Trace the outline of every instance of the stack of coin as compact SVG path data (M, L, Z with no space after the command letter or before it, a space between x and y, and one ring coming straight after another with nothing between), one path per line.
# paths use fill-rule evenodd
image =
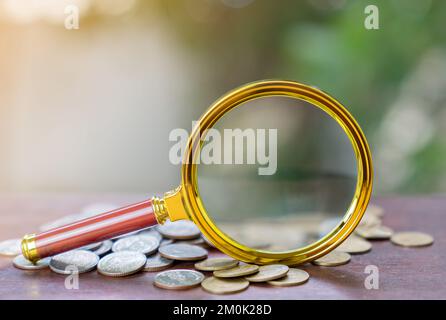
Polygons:
M367 209L358 227L356 228L354 234L366 240L389 240L396 245L408 247L414 247L427 246L432 244L434 240L432 236L421 232L411 231L399 232L395 232L390 228L384 225L383 226L384 209L376 205L370 204ZM355 252L350 252L347 250L343 250L350 253L361 253L369 251L373 245L368 245L364 242L360 242L353 236L349 237L354 239L355 245L350 244L345 245ZM342 249L341 247L337 249Z
M160 272L154 276L154 285L160 289L182 290L201 286L205 291L215 294L226 294L239 292L247 289L251 284L266 283L272 286L281 287L299 285L307 282L310 276L306 271L279 264L260 266L243 263L223 255L216 257L208 258L208 247L216 251L211 243L202 235L197 227L190 221L168 222L166 224L131 233L43 259L34 264L26 260L21 254L20 239L13 239L0 242L0 255L15 257L12 263L16 268L26 270L39 270L47 268L58 274L86 273L96 269L102 275L110 277L122 277L131 275L141 271L152 272ZM378 206L370 205L355 232L333 251L312 262L317 266L332 267L347 264L351 259L350 254L360 254L369 252L372 248L372 240L390 240L394 244L407 247L427 246L433 243L433 238L429 235L418 232L395 232L381 223L385 212ZM93 204L78 215L71 215L43 225L40 229L45 230L84 218L100 212L113 209L113 205ZM166 270L177 264L193 261L195 270L179 267L175 269Z
M339 246L335 250L313 262L314 265L323 266L338 266L348 263L351 259L350 254L363 254L369 252L373 246L371 241L378 240L390 240L393 244L406 247L418 247L431 245L434 240L432 236L424 233L411 231L409 232L395 232L390 228L384 225L383 226L384 209L376 205L370 204L365 212L361 221L353 233Z

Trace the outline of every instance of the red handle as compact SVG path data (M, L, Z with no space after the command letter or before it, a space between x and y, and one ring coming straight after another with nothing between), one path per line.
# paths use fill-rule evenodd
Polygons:
M152 226L158 223L155 216L152 204L152 200L147 200L142 202L124 207L88 218L32 236L26 236L22 243L22 250L24 255L31 261L54 255L66 251L84 246L96 242L111 238L134 231Z

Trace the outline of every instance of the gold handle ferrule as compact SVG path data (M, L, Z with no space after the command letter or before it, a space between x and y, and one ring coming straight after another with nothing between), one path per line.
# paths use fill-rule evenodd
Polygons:
M23 237L21 244L22 253L25 258L33 263L37 262L40 259L37 251L35 239L35 234L28 234Z
M175 189L164 194L163 198L156 197L156 196L151 199L154 212L157 220L159 224L164 224L167 219L174 221L186 219L191 220L186 210L183 194L183 190L181 186Z
M154 196L152 199L152 205L155 216L158 223L159 224L164 224L165 222L169 217L166 205L164 199Z

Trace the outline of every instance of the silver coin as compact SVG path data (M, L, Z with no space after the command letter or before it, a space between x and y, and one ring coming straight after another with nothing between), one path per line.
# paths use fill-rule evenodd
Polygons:
M120 208L119 207L113 204L105 203L94 203L92 204L87 206L83 208L81 213L80 216L84 217L82 218L87 218L95 216L104 213L112 211L118 208Z
M144 268L144 271L160 271L168 268L173 265L174 261L175 260L168 259L163 257L159 254L155 254L155 255L148 257Z
M191 245L204 246L208 247L207 243L205 241L202 237L198 237L200 238L185 240L177 240L176 243L190 244Z
M160 288L167 289L177 290L186 289L192 288L199 285L204 279L204 275L200 272L192 270L180 269L175 270L170 270L162 272L156 275L154 281L154 285Z
M95 250L94 249L94 253L101 257L102 256L110 252L112 248L113 244L114 243L110 240L105 240L107 241L103 241L101 246Z
M179 244L173 243L175 244L166 245L159 248L159 253L164 257L169 259L185 261L192 261L201 260L207 257L208 252L203 248L198 246L186 244Z
M155 228L151 227L153 228L146 229L139 232L138 233L137 235L140 236L145 237L143 236L153 237L157 239L159 243L160 242L164 239L163 238L162 236Z
M175 240L169 239L163 239L160 243L160 247L165 245L169 245L175 243Z
M11 240L7 240L0 242L0 255L11 256L16 256L20 254L21 254L21 240L19 239L9 239Z
M60 218L58 219L44 224L39 227L40 231L44 232L53 229L58 228L71 223L78 221L82 219L82 216L78 214L71 214L73 215L68 215Z
M146 261L146 256L141 253L133 251L118 251L105 256L99 261L98 266L98 272L106 276L117 277L127 276L135 273L139 271L144 268Z
M209 247L214 248L216 247L211 243L213 242L211 242L203 235L201 236L204 241Z
M154 253L158 249L159 245L159 241L155 238L146 236L142 237L138 235L133 235L135 236L131 236L124 238L120 239L113 244L112 249L113 252L126 251L132 251L142 253L148 255Z
M131 236L136 235L140 232L138 231L134 231L124 234L116 236L110 239L111 240L113 241L117 240Z
M173 222L168 221L163 225L158 226L158 231L166 238L182 240L187 239L192 239L196 238L200 236L200 231L194 223L190 221L186 220L181 220Z
M100 246L101 248L102 242L94 242L96 243L92 243L79 248L79 250L85 250L94 251L98 249Z
M98 263L99 257L94 253L90 251L84 250L72 250L57 255L52 257L50 261L49 266L52 271L60 274L64 274L83 273L88 272L94 269Z
M13 260L13 264L16 268L24 270L38 270L48 268L51 258L45 258L40 260L35 263L33 263L28 260L22 255L17 255Z

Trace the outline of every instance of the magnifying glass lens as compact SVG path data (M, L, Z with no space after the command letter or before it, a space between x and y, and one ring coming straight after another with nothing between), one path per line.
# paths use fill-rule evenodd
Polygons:
M342 220L351 204L357 184L357 163L351 142L339 124L324 111L308 102L281 96L274 96L251 100L242 104L225 115L210 129L202 135L203 143L197 166L199 195L209 216L221 231L238 243L251 248L269 252L282 252L305 247L317 241L334 229Z

